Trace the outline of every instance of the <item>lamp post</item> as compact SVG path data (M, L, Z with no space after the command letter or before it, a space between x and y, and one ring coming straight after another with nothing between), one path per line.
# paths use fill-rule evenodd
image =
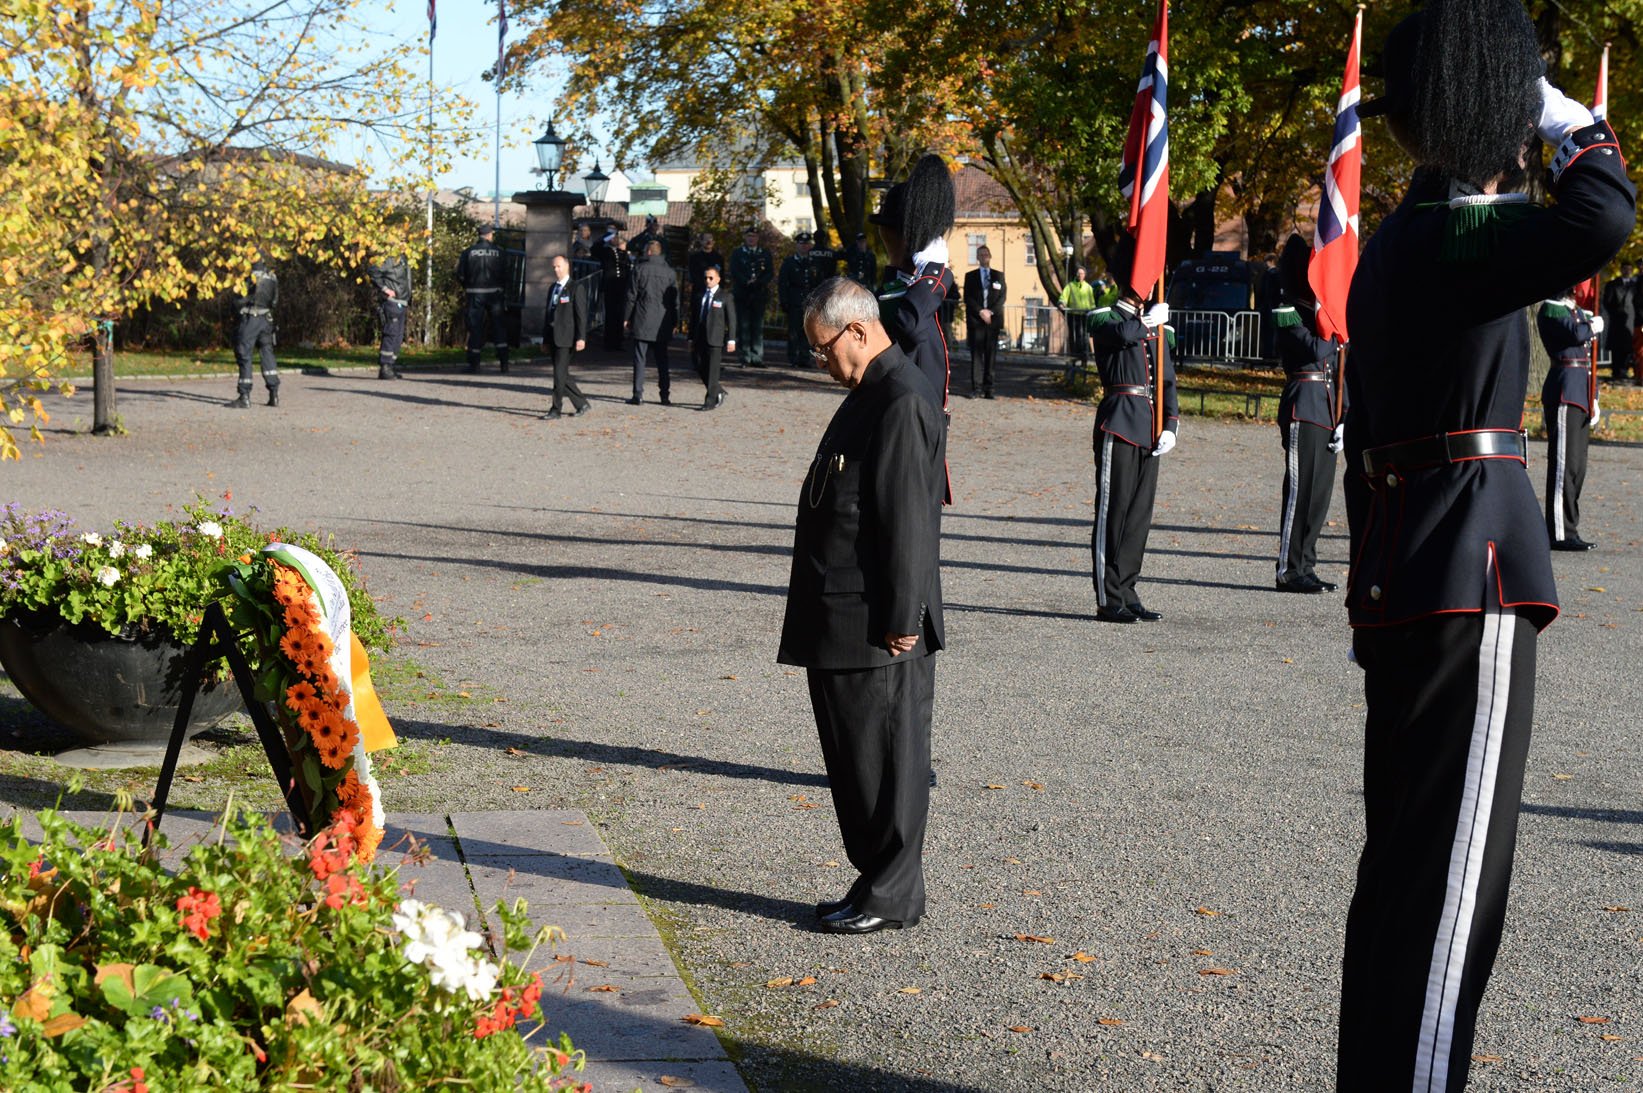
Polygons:
M602 203L608 191L611 178L602 171L599 161L596 159L595 168L583 177L586 199L593 205L596 218L602 218Z
M556 134L551 117L546 130L542 136L533 142L539 166L539 171L546 179L546 188L550 191L555 190L557 173L562 165L565 141Z
M1074 247L1071 242L1064 242L1062 248L1065 261L1064 284L1071 284L1074 280L1073 261Z

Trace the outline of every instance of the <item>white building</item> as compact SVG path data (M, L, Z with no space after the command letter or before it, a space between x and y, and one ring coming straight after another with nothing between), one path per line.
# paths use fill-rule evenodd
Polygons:
M761 217L782 233L791 236L801 231L813 231L817 228L805 168L801 160L772 165L761 172L749 171L743 176L739 190L733 196L757 208ZM669 202L691 201L691 185L702 172L702 166L694 160L674 160L655 165L653 172L657 185L667 187Z

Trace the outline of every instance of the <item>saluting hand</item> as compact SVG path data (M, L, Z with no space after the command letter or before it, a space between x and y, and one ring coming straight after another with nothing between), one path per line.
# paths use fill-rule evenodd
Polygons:
M897 634L887 632L884 637L884 644L894 657L912 650L918 641L919 634Z

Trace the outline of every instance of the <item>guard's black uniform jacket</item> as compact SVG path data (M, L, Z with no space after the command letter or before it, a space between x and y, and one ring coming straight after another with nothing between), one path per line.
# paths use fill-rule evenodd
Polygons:
M1153 372L1149 355L1149 340L1155 336L1141 320L1138 310L1122 299L1110 307L1091 311L1088 322L1095 348L1097 368L1105 393L1096 415L1096 447L1100 446L1099 433L1106 432L1137 447L1152 449L1156 440L1153 434ZM1163 355L1163 381L1164 431L1179 432L1179 417L1175 375L1169 349L1173 347L1173 333L1167 326L1156 332Z
M1346 604L1354 627L1390 625L1443 612L1477 612L1486 609L1485 570L1493 551L1501 606L1514 607L1542 628L1556 618L1557 602L1546 534L1523 462L1513 458L1480 458L1438 465L1398 467L1370 478L1362 462L1365 450L1474 429L1516 431L1522 422L1529 363L1528 329L1521 310L1592 275L1616 254L1635 222L1635 193L1611 130L1602 122L1575 131L1554 158L1554 204L1548 207L1495 205L1484 216L1466 207L1479 199L1451 196L1450 181L1418 171L1404 200L1368 242L1354 276L1347 310L1354 348L1347 379L1351 408L1346 427L1347 498L1353 550Z
M1339 341L1333 337L1326 339L1320 337L1315 331L1316 315L1310 308L1304 311L1291 306L1275 308L1273 315L1276 332L1276 347L1286 378L1278 409L1278 425L1285 430L1292 421L1300 421L1332 431L1338 423L1335 414L1335 373Z
M471 294L500 292L502 287L503 269L503 250L494 243L482 239L462 252L457 269L457 280L466 292Z
M887 270L887 277L879 292L881 318L888 332L926 380L937 409L947 409L950 365L944 329L935 317L955 283L950 268L929 262L917 277L896 270Z
M1546 300L1537 314L1537 331L1552 362L1541 390L1543 406L1549 414L1555 414L1558 404L1575 405L1590 414L1590 378L1591 361L1589 343L1594 336L1587 313L1563 300Z
M944 647L939 556L939 490L942 474L943 422L923 378L894 344L870 363L859 385L845 397L824 434L800 493L789 591L778 659L783 664L837 670L879 668L898 660L924 657ZM913 651L894 658L883 643L885 633L921 635Z

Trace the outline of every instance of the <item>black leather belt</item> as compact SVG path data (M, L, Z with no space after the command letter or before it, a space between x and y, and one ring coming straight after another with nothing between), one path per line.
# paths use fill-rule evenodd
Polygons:
M1511 430L1492 429L1440 434L1430 437L1367 449L1362 454L1362 464L1366 474L1375 476L1392 469L1409 471L1479 458L1525 458L1526 440L1523 433Z
M1327 374L1321 373L1297 373L1289 378L1299 381L1320 382L1329 382L1330 378Z
M1143 395L1149 395L1149 387L1142 385L1113 385L1106 389L1108 394Z

